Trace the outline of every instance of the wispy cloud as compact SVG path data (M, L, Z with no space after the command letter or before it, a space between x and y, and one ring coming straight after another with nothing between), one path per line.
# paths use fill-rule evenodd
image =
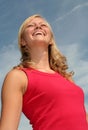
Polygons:
M55 22L62 20L66 17L70 15L74 12L81 8L88 6L88 1L87 3L81 4L80 4L76 6L71 10L64 15L56 19Z

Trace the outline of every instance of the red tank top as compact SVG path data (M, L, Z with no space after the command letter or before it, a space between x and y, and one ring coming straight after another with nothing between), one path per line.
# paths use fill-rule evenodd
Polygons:
M28 80L28 85L27 90L24 95L23 98L23 112L30 121L31 125L32 123L33 130L88 130L88 125L86 119L86 114L84 106L84 95L82 89L73 83L72 83L64 78L60 74L56 73L50 74L52 73L47 73L32 69L26 68L25 68L22 70L26 73Z

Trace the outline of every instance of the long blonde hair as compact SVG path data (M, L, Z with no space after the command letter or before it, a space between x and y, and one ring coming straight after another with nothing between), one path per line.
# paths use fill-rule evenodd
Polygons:
M22 40L24 31L27 23L31 21L33 19L37 17L39 17L43 19L44 19L48 26L51 32L51 41L52 45L51 43L48 48L49 56L49 62L51 69L59 73L64 77L68 79L72 77L73 73L74 72L67 72L68 67L66 58L59 50L56 45L54 37L53 32L50 25L49 24L43 17L37 14L32 16L30 17L29 17L24 21L19 30L18 37L18 44L21 51L22 56L21 59L21 63L18 65L20 66L29 68L27 67L31 67L29 66L32 65L31 57L30 56L30 52L27 46L23 45L25 46L22 45Z

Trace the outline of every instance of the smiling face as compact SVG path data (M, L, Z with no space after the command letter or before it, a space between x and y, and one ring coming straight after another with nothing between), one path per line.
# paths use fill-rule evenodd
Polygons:
M23 44L27 44L30 48L33 46L40 45L38 44L43 45L45 44L46 45L50 45L51 44L50 40L51 42L51 38L52 34L50 29L47 23L43 18L39 17L36 17L31 20L30 21L28 20L25 25L22 37L23 37L22 40L23 40Z

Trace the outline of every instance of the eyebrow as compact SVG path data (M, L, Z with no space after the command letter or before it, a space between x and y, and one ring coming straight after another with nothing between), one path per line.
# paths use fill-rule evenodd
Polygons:
M43 23L47 24L46 21L43 21L39 22L39 24ZM32 24L30 23L35 24L36 24L36 22L32 22L32 21L27 24Z

